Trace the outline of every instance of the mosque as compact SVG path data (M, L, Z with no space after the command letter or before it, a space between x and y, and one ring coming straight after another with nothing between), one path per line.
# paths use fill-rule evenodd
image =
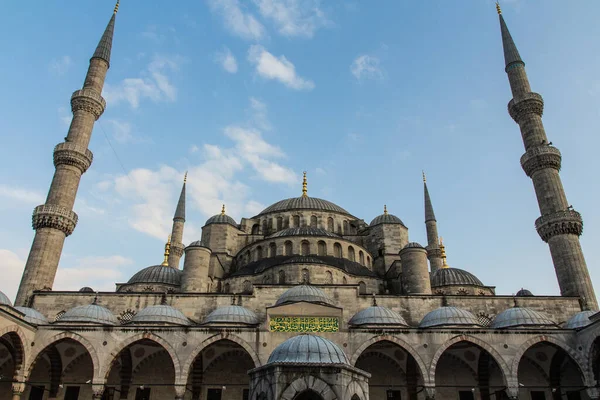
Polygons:
M404 222L386 210L368 223L335 203L309 196L305 177L301 196L276 202L257 215L236 221L223 210L205 222L200 239L184 246L182 240L186 217L186 185L184 181L162 263L141 269L126 282L117 282L114 292L96 292L88 286L76 292L52 290L65 238L73 233L78 219L73 207L80 179L94 160L88 146L94 124L106 108L101 92L110 63L118 4L90 61L84 85L71 96L73 117L66 139L53 149L55 172L45 204L35 207L32 218L35 235L15 302L0 293L0 400L85 399L303 400L532 399L600 399L600 313L579 240L583 226L581 215L568 204L560 178L561 152L549 142L542 123L543 99L531 90L524 64L498 7L506 71L513 96L507 107L510 115L519 126L526 151L520 159L524 172L532 179L541 214L534 224L542 240L548 243L562 295L546 296L520 290L516 296L500 295L470 272L447 265L444 245L439 238L432 200L424 178L424 212L428 243L411 242Z

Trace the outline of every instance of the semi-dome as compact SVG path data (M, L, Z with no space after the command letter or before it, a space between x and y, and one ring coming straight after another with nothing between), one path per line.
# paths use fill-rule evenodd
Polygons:
M48 324L48 321L46 317L38 311L30 307L26 307L16 306L15 309L24 314L24 318L27 322L38 325Z
M250 325L255 325L259 323L259 320L256 314L252 311L238 305L229 305L231 306L220 307L212 311L203 321L204 324L217 323L243 324Z
M350 213L341 207L333 203L323 199L305 196L300 196L302 197L290 198L279 201L266 208L256 216L259 216L270 213L297 210L311 210L331 212L345 214L351 216Z
M180 285L182 272L178 269L167 266L160 265L156 265L145 268L133 275L131 279L127 282L128 284L145 283L153 283L173 285L178 286Z
M235 220L231 217L226 214L222 213L218 214L211 217L206 221L205 225L214 224L228 224L237 227L237 224Z
M582 311L576 314L567 321L564 325L564 329L576 329L585 327L591 323L590 317L596 313L593 311L588 310L586 311Z
M532 292L526 289L522 288L516 294L517 297L532 297L534 296Z
M369 225L372 227L373 226L381 224L399 224L404 226L404 224L399 217L396 216L387 212L387 207L384 206L384 213L374 218Z
M164 323L178 325L190 325L190 321L182 312L171 306L163 304L159 305L148 306L140 311L132 318L131 323Z
M274 238L292 236L319 236L339 238L339 235L320 228L308 227L298 227L294 228L287 228L277 232L270 236L270 238Z
M362 310L357 313L350 319L349 324L354 326L367 325L391 325L408 326L408 325L402 316L398 313L385 307L379 306L372 306L363 310Z
M512 307L502 312L496 316L490 325L490 327L496 329L514 327L531 327L556 326L555 322L551 320L543 313L524 307Z
M419 325L420 328L451 326L480 326L480 324L476 317L470 312L460 308L448 306L444 306L428 313L422 320Z
M12 303L8 297L1 291L0 292L0 305L5 305L12 306Z
M334 305L332 301L321 289L310 285L302 284L290 288L279 297L275 305L279 305L287 303L301 302L301 301L313 303L322 303L330 305Z
M114 325L118 323L116 318L111 311L104 307L96 304L90 304L88 305L78 306L71 309L61 316L57 322L61 323L65 322L72 323L90 323L106 325Z
M348 358L343 351L334 343L324 338L315 335L303 334L291 338L285 341L276 348L271 354L266 364L280 363L287 364L349 364Z
M461 285L484 286L484 284L475 276L469 272L461 269L447 267L449 268L441 268L439 269L431 275L431 287L437 287L451 285Z

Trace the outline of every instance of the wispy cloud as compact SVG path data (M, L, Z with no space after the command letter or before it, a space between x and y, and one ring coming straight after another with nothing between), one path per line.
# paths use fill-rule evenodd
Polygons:
M237 62L235 57L229 49L229 48L225 47L222 51L218 52L215 57L215 61L221 65L225 71L234 74L238 71L238 67Z
M12 200L29 205L38 205L44 203L44 197L42 193L35 191L28 190L23 188L0 184L0 196L7 199Z
M282 83L288 87L297 90L312 90L316 85L310 80L300 77L297 73L294 65L284 56L277 57L266 50L263 46L258 45L254 45L250 47L248 54L248 60L255 66L257 74L268 80L276 80Z
M98 291L109 291L113 292L115 289L115 282L123 281L125 278L122 268L133 264L133 260L129 258L118 255L112 255L110 256L89 256L77 259L67 267L59 267L55 281L54 290L64 290L73 291L78 290L84 286L89 286Z
M272 126L269 120L267 113L267 107L265 103L254 97L250 97L250 109L251 119L254 124L261 130L268 131L272 129Z
M364 54L357 57L352 63L350 67L350 71L355 78L359 80L370 79L382 79L384 75L382 70L380 66L380 62L379 58Z
M49 67L52 72L56 74L61 75L65 74L70 68L72 64L72 61L70 56L66 55L56 59L52 60Z
M226 28L233 34L247 40L259 40L265 36L265 28L254 16L243 7L239 0L209 0L208 3L213 12L220 14L223 19Z
M285 36L294 37L298 36L303 37L312 37L317 29L329 23L324 13L320 7L320 1L316 0L253 0L257 6L261 15L265 18L273 21L279 33Z
M152 140L149 138L145 138L135 135L134 134L134 129L133 125L129 122L118 119L110 119L105 121L110 127L113 139L117 142L122 144L131 143L152 143Z

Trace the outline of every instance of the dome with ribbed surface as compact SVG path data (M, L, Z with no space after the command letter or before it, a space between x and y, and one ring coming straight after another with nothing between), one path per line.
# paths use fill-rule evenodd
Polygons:
M231 217L225 214L218 214L211 217L206 221L205 225L214 224L228 224L237 227L237 224L235 220Z
M302 284L293 287L282 294L277 300L276 305L279 305L287 303L301 302L301 301L313 303L325 303L323 304L333 305L332 300L320 289L310 285Z
M152 323L162 323L178 325L190 325L190 321L182 312L171 306L162 304L158 305L148 306L140 311L132 318L131 323L135 324Z
M373 226L381 224L399 224L405 226L404 224L399 217L396 216L388 213L384 213L374 218L369 225L369 226Z
M38 311L30 307L26 307L16 306L15 309L24 314L25 314L24 318L27 322L38 325L48 324L49 323L46 317Z
M595 311L583 311L576 314L567 321L564 325L564 329L576 329L585 327L591 323L590 317L595 314Z
M186 248L189 247L206 247L202 244L201 240L196 240L198 241L195 241L189 244Z
M523 288L517 292L516 295L518 297L532 297L534 296L532 292L526 289L523 289Z
M524 307L513 307L502 312L496 316L490 325L490 327L495 329L515 327L551 327L556 326L555 322L551 320L543 313Z
M115 325L118 321L111 311L106 308L96 304L91 304L87 305L79 306L69 310L58 319L57 323L90 323L106 325Z
M266 364L280 363L278 364L349 364L348 358L343 351L334 343L324 338L315 335L303 334L291 338L285 341L276 348L271 354Z
M360 311L351 318L348 325L358 326L363 325L391 325L408 326L408 325L402 316L398 313L385 307L379 306L372 306L368 308Z
M274 212L290 211L295 210L309 210L326 211L349 215L350 216L349 212L337 205L329 201L317 198L305 196L301 196L301 197L285 199L273 204L262 211L258 216Z
M424 247L420 244L416 242L411 242L407 244L403 249L410 248L417 248L424 249Z
M431 276L431 287L437 287L451 285L461 285L484 286L484 285L477 277L470 273L464 270L456 268L441 268L434 272Z
M444 306L430 312L423 318L419 325L420 328L422 328L452 326L480 326L478 319L470 312L460 308L448 306Z
M203 321L204 324L219 323L242 324L251 325L255 325L259 323L259 320L256 314L252 311L237 305L229 305L231 306L220 307L211 312Z
M91 287L87 287L88 286L84 287L83 286L80 290L79 288L79 292L86 293L93 293L94 291Z
M339 238L339 235L320 228L306 227L298 227L296 228L287 228L280 231L270 236L270 238L284 237L289 236L321 236L326 237Z
M5 305L12 306L12 303L8 297L1 291L0 292L0 305Z
M180 285L182 272L179 270L168 266L156 265L145 268L133 275L133 277L127 282L128 284L143 283L158 283L178 286Z

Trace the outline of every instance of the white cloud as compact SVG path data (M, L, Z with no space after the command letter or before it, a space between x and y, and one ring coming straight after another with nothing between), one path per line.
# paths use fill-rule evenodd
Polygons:
M13 301L16 295L25 265L25 260L12 251L5 249L0 249L0 265L2 272L2 280L0 284L0 290L6 294Z
M109 131L111 131L113 139L117 142L122 144L131 143L150 143L154 142L149 138L145 138L133 134L133 125L129 122L117 119L110 119L105 122L110 125Z
M154 102L172 102L176 100L177 92L175 86L171 83L167 73L177 70L181 58L178 56L169 57L163 56L155 56L153 60L144 71L141 72L141 77L135 78L127 78L117 85L106 84L103 91L103 95L108 103L112 105L121 103L123 101L128 102L132 108L138 108L142 99L149 99Z
M258 128L267 131L273 129L267 115L267 107L265 103L254 97L250 97L250 106L251 118L253 122Z
M72 60L71 60L70 56L66 55L60 58L52 60L50 64L50 70L55 73L59 75L62 75L66 73L69 69L72 64Z
M119 282L124 280L123 267L134 264L132 259L117 255L111 256L89 256L77 259L67 267L59 266L57 273L53 290L58 290L75 291L84 286L89 286L98 291L115 291L115 282Z
M383 72L380 66L380 60L376 57L368 55L360 55L353 61L350 67L351 72L357 80L368 79L383 79Z
M294 65L284 56L277 57L270 53L263 47L259 45L254 45L250 47L248 54L248 60L255 65L257 74L266 79L276 80L293 89L300 90L312 90L315 86L313 82L297 75Z
M190 148L189 152L192 153L196 153L200 150L198 146L196 145L192 145Z
M18 187L0 184L0 196L5 198L29 205L38 205L44 203L44 197L42 193Z
M280 34L292 37L297 36L308 37L312 37L317 29L322 26L327 24L328 21L320 7L320 1L316 0L253 0L257 6L261 15L265 18L272 20L275 24Z
M230 73L234 74L238 71L238 67L237 62L235 57L232 53L228 48L224 48L223 52L218 52L216 55L215 60L222 66L224 70Z
M264 37L265 33L265 27L250 13L245 11L238 0L209 0L209 4L213 12L219 13L222 17L226 28L233 34L247 40L258 40Z

